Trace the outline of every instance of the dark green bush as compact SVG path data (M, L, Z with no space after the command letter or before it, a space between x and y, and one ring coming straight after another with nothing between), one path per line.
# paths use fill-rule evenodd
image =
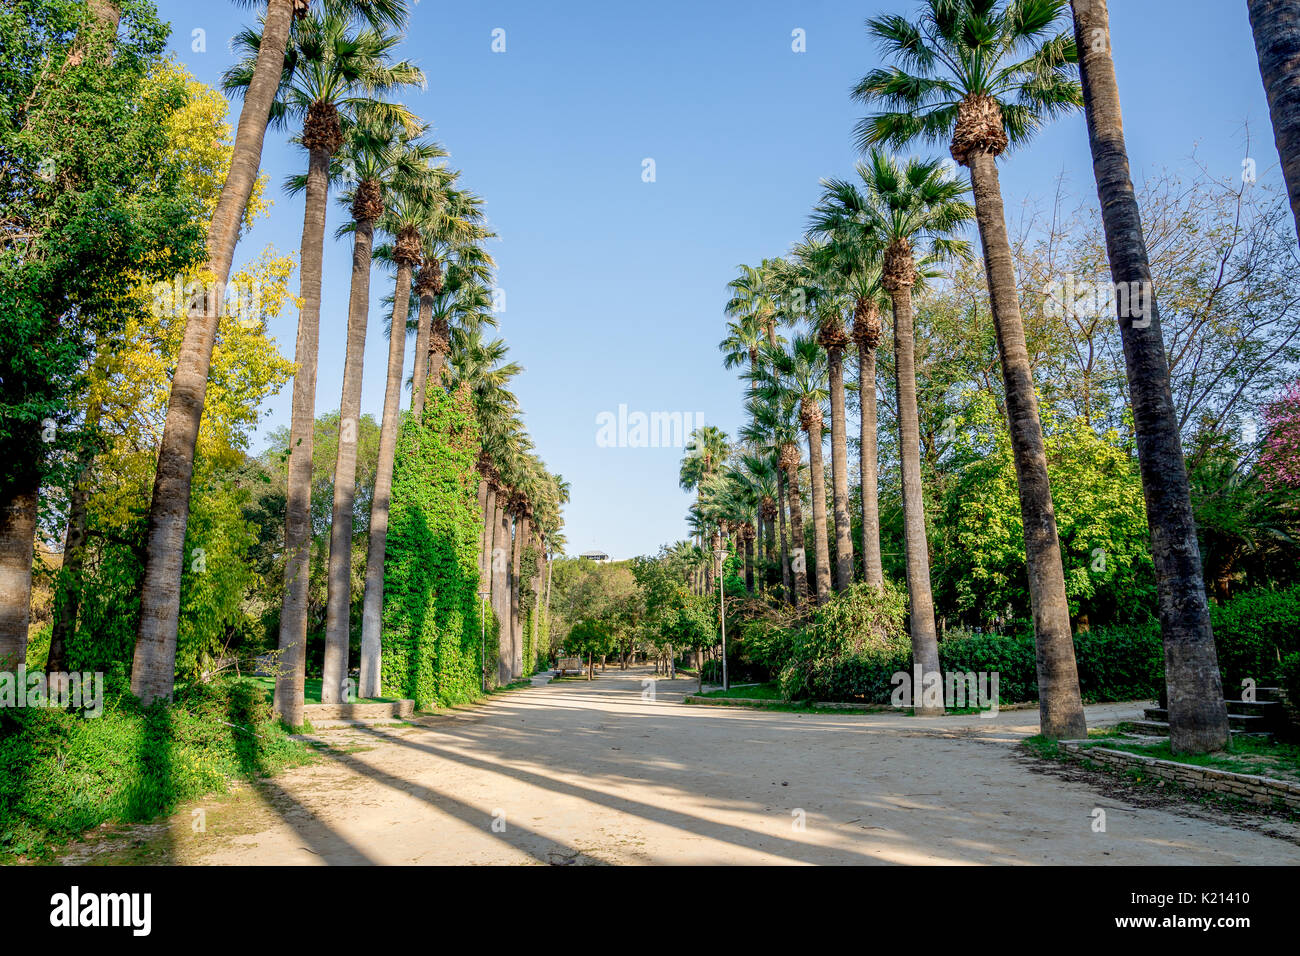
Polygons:
M1239 696L1243 679L1251 679L1261 686L1276 684L1284 658L1300 650L1300 585L1283 591L1256 590L1243 593L1224 604L1211 606L1211 618L1226 697Z

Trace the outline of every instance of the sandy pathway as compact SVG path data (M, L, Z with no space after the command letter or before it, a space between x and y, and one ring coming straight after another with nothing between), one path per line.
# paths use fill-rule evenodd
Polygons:
M900 715L842 716L682 706L679 699L696 687L692 680L654 682L655 700L643 698L648 669L612 671L592 682L562 682L504 695L479 708L430 719L425 725L319 731L327 759L230 795L185 808L164 824L136 831L133 849L104 855L102 861L269 864L350 863L830 863L1108 863L1300 863L1300 829L1273 821L1261 830L1236 828L1203 811L1133 805L1090 784L1039 772L1012 744L1036 729L1036 711L1005 712L992 721L970 716L925 721ZM1089 708L1090 722L1134 711L1130 706ZM1106 833L1093 832L1093 810L1106 809ZM203 832L194 832L195 809L203 810Z

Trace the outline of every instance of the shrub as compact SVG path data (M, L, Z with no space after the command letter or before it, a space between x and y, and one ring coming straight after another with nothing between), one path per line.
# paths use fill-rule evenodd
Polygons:
M1226 696L1235 697L1245 679L1253 679L1259 685L1270 685L1279 678L1283 659L1300 650L1300 585L1283 591L1256 590L1243 593L1223 604L1211 607L1211 619Z

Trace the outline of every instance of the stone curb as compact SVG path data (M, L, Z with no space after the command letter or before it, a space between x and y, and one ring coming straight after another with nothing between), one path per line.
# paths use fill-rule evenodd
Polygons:
M1282 780L1175 762L1106 747L1085 746L1079 741L1062 741L1058 744L1064 751L1077 757L1089 759L1104 765L1124 769L1140 767L1153 776L1198 790L1220 793L1248 799L1260 805L1278 804L1300 813L1300 784Z

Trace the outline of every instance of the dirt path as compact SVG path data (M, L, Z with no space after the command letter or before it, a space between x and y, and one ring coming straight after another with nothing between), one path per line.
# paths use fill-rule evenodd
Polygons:
M1086 781L1041 772L1015 749L1015 741L1036 731L1036 711L1005 712L992 721L972 716L923 720L900 715L844 716L681 706L681 696L696 689L694 680L658 681L645 669L609 672L595 681L536 686L418 726L337 729L313 735L326 750L323 762L182 810L164 824L132 831L126 845L92 855L101 862L168 862L210 864L765 863L1300 864L1300 828L1276 822L1254 829L1237 828L1193 806L1143 806ZM1089 708L1091 722L1134 710L1131 706ZM1106 809L1107 832L1093 833L1093 810ZM644 681L654 686L655 700L643 699Z

